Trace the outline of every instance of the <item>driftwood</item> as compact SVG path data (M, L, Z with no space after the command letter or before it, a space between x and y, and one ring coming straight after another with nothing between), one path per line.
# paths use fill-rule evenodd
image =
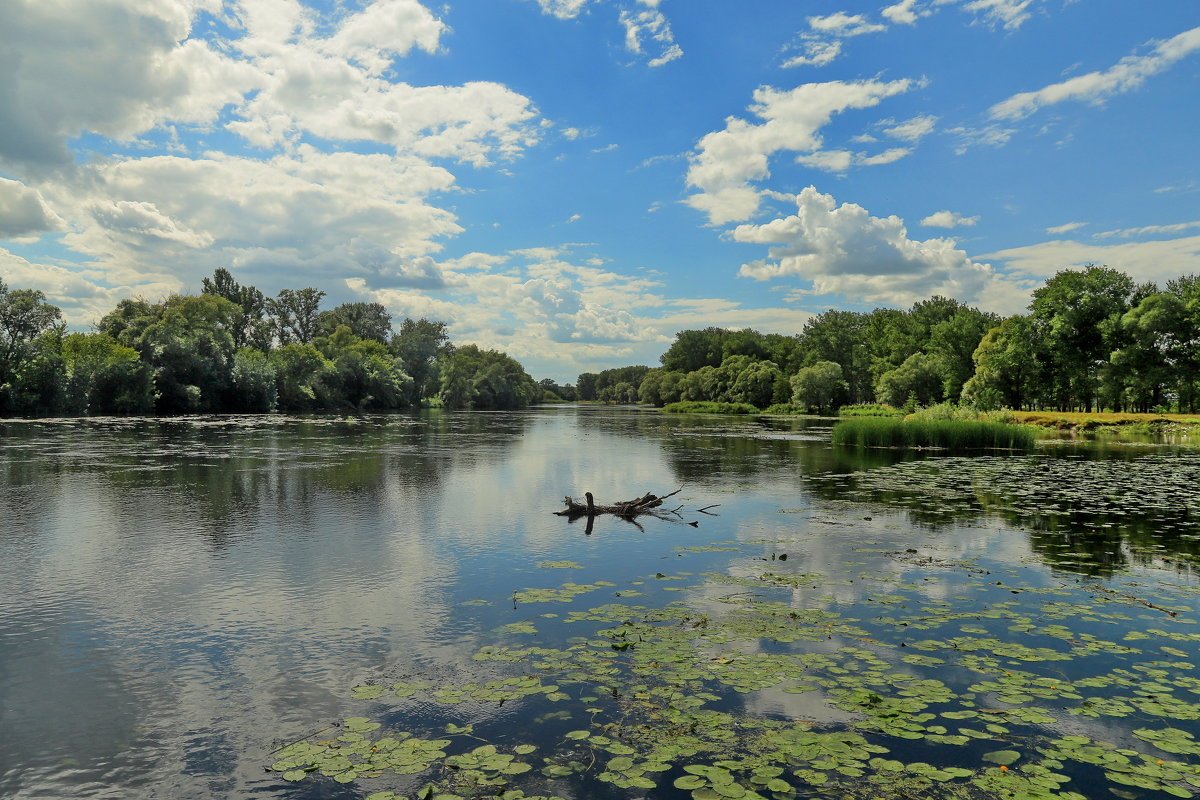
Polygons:
M580 502L569 496L564 498L566 508L555 515L568 517L569 523L586 516L587 520L586 534L591 534L595 516L607 513L619 517L642 529L635 518L646 515L674 522L684 521L679 513L683 509L682 505L668 511L662 508L665 500L679 493L682 488L661 497L648 492L641 497L608 505L596 504L592 492L585 492L585 502ZM698 528L698 522L693 521L685 523Z

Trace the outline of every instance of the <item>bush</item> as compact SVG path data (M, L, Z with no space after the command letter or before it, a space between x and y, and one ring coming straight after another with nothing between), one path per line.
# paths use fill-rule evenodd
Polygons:
M788 416L805 415L809 413L807 408L790 403L775 403L764 409L763 413L770 415L784 415Z
M683 414L724 414L747 415L760 413L756 407L745 403L730 403L707 401L682 401L666 405L663 409L664 413Z
M932 419L900 419L892 417L861 417L841 421L834 426L832 434L833 444L840 446L867 447L931 447L958 451L992 449L1031 450L1035 440L1033 431L1025 426L978 420Z

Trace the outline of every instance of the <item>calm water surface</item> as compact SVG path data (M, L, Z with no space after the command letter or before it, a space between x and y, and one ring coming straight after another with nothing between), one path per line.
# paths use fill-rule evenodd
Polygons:
M508 414L440 414L357 419L204 418L157 421L0 422L0 797L359 797L382 787L408 788L394 777L343 784L324 778L292 783L267 770L275 748L357 713L433 736L447 723L473 723L497 738L548 743L589 720L576 697L560 706L576 717L545 733L546 702L439 704L355 701L349 687L416 676L467 682L489 667L472 659L480 647L499 644L558 646L582 632L566 613L618 601L652 607L683 600L698 608L746 588L735 582L765 572L789 576L773 600L851 617L866 632L855 642L900 665L900 645L961 632L906 633L897 618L926 607L984 608L998 604L1043 622L1041 605L1022 605L1032 591L1055 591L1054 602L1102 604L1108 617L1058 616L1055 624L1075 624L1074 636L1127 644L1146 630L1194 631L1197 581L1194 576L1197 459L1189 453L1142 447L1043 449L1012 478L1012 457L971 461L1001 471L977 475L954 460L834 452L826 422L672 418L646 412L565 408ZM1132 655L1110 648L1090 655L1089 675L1167 658L1170 679L1155 675L1195 716L1139 711L1120 717L1060 713L1041 733L1080 735L1158 755L1134 730L1172 726L1195 734L1200 710L1184 679L1197 679L1195 639L1155 640L1155 655ZM593 491L601 502L681 487L681 521L643 520L644 529L602 516L591 533L554 515L565 495ZM789 693L772 686L752 693L720 691L724 711L836 725L852 724L860 716L822 692ZM600 581L612 582L567 604L513 603L514 591ZM964 689L986 673L922 667L918 660L905 667ZM559 794L643 796L585 780L551 786ZM959 749L959 764L983 769L980 753L1014 745L1000 736ZM1028 624L991 619L983 631L1008 640L1028 633ZM896 753L912 745L879 731L869 735ZM533 620L537 634L515 634L500 627ZM1074 499L1056 494L1077 472L1081 483ZM1089 766L1067 766L1064 772L1089 781ZM1068 681L1077 667L1065 661L1052 667ZM833 644L800 642L791 647L817 651ZM1065 708L1075 702L1052 697L1041 705ZM554 569L538 563L567 561L580 568ZM1154 794L1125 784L1123 797ZM1141 474L1147 485L1116 486ZM1195 754L1165 755L1191 764Z

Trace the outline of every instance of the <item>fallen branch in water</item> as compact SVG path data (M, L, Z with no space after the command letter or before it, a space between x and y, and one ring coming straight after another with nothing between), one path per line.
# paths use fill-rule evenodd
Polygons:
M664 501L682 491L682 487L661 497L649 492L640 497L607 505L597 504L591 492L585 492L585 502L580 502L569 496L564 498L566 509L554 513L559 516L566 516L570 522L585 516L588 521L586 533L591 533L594 520L597 515L608 514L617 516L643 529L635 518L646 515L672 522L683 522L693 527L698 527L698 521L684 521L679 513L683 508L682 504L669 512L661 509Z

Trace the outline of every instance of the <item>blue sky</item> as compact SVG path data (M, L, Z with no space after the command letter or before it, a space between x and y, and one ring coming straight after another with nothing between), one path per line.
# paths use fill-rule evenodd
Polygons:
M1059 269L1099 262L1156 282L1200 270L1200 7L1192 0L909 0L874 2L810 0L465 0L436 4L412 0L15 0L0 7L0 276L11 285L42 289L83 330L123 298L197 290L202 277L223 266L269 293L310 284L329 292L327 302L381 301L396 315L447 320L455 339L506 349L538 376L572 380L582 370L655 361L678 329L716 325L792 333L825 308L901 307L938 292L1005 314L1023 310L1031 290Z

